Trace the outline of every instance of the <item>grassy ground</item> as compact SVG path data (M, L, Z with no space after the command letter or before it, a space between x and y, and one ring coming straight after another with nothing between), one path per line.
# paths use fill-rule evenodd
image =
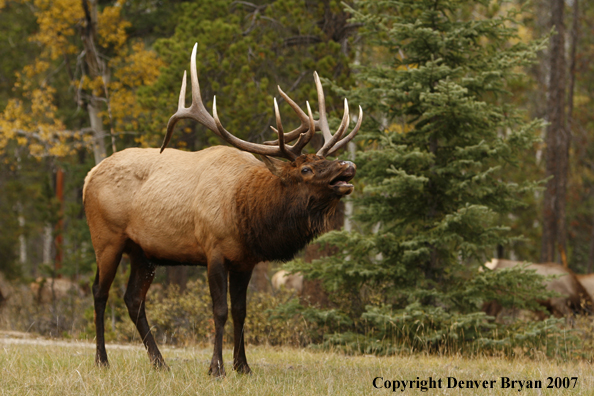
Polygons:
M415 355L398 357L346 356L340 354L299 349L248 346L248 359L255 374L243 377L231 371L225 379L215 381L206 374L211 354L211 348L162 349L163 354L170 367L170 372L151 370L145 351L139 347L107 345L111 369L98 369L93 365L94 347L88 343L44 342L35 344L30 341L4 337L0 337L0 395L183 395L343 395L392 394L392 389L375 389L373 385L374 377L384 377L375 383L381 387L386 380L442 379L442 388L422 392L417 389L396 390L397 394L468 395L503 395L518 394L519 389L516 382L514 389L501 389L501 377L508 377L512 380L542 380L543 389L522 389L519 394L538 395L594 395L594 373L590 364L584 361L556 362L551 360L505 359L484 357L474 359ZM472 380L483 381L495 380L493 389L447 389L447 376L465 381ZM572 389L546 389L548 377L577 377L577 385ZM231 351L226 349L224 357L230 372Z

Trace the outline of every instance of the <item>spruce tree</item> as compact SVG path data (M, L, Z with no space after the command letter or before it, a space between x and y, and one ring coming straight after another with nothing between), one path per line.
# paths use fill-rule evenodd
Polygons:
M361 54L361 60L371 56L376 62L358 67L358 86L350 91L334 88L355 103L364 106L366 121L362 140L366 149L357 156L358 176L364 192L357 202L360 230L356 232L334 232L322 237L320 241L336 246L336 255L312 263L294 262L288 266L312 279L321 279L333 302L330 310L301 309L305 316L335 335L326 335L325 341L355 348L387 352L399 348L473 348L502 345L496 334L497 327L479 310L483 302L496 299L508 306L535 306L534 296L544 296L541 281L521 270L506 272L477 271L479 264L492 257L496 247L513 239L497 221L521 204L522 193L533 190L537 184L533 180L517 184L504 179L504 168L518 163L518 158L538 139L541 120L526 121L524 115L508 102L510 81L521 77L521 68L534 60L536 51L542 43L525 44L517 39L513 11L505 12L488 1L425 0L370 1L358 1L352 12L371 54ZM535 343L544 335L547 324L531 324ZM329 325L328 315L340 320L341 325ZM515 338L511 337L504 343L508 349Z

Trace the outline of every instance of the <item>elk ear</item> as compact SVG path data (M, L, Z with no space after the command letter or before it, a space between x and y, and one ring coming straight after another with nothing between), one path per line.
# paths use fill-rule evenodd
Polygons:
M273 175L278 176L276 177L281 177L282 170L284 163L284 162L275 158L266 156L267 155L261 155L261 157L264 163Z

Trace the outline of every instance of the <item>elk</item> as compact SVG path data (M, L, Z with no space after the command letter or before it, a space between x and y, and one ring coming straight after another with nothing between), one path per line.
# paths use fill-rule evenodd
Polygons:
M158 265L206 265L215 325L214 350L209 370L212 376L225 376L222 353L223 329L228 317L227 291L230 295L234 334L233 368L241 373L251 373L246 357L243 335L246 312L246 292L254 265L263 260L289 260L311 240L325 231L340 199L355 190L350 182L357 170L352 162L326 159L348 143L357 133L361 125L363 113L360 105L358 121L352 131L345 135L350 119L346 98L342 121L335 134L330 131L326 115L324 94L318 75L314 73L319 105L319 119L315 121L308 102L307 114L279 88L279 93L300 118L302 125L288 133L284 132L276 99L274 104L277 140L258 144L239 139L225 129L218 118L215 97L211 116L202 103L196 68L196 43L191 56L192 105L185 108L186 75L184 71L177 112L170 118L161 150L130 148L114 154L93 168L86 177L83 192L83 200L97 263L97 271L93 286L96 334L96 365L109 366L104 339L104 313L109 291L123 252L130 257L131 272L124 298L130 317L135 324L153 365L157 367L167 367L151 333L145 312L145 297ZM191 119L205 126L234 147L216 146L196 152L186 152L166 148L176 124L181 119ZM322 131L324 143L316 154L302 154L303 149L318 130ZM253 154L259 154L263 161L257 160Z
M276 291L281 289L281 287L285 287L287 289L292 289L298 294L302 293L303 285L303 277L300 273L290 274L284 270L280 270L274 274L271 281L273 289Z
M593 301L594 301L594 274L578 274L576 276L578 280Z
M537 274L545 276L550 275L557 275L560 277L546 281L546 289L559 293L561 296L548 299L539 303L548 309L550 313L558 317L570 317L572 310L578 311L591 310L593 301L587 291L578 280L575 274L569 269L555 263L544 263L540 264L529 264L526 269L535 270ZM498 259L494 259L484 265L491 270L497 270L515 267L523 263L517 261ZM488 315L496 317L502 309L500 305L494 302L486 304L484 308Z

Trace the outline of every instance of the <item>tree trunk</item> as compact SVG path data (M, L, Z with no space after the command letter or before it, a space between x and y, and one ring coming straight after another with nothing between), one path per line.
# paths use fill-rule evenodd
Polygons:
M592 221L593 226L592 227L590 240L589 253L589 258L586 273L589 274L594 270L594 215Z
M556 255L557 249L561 252L566 252L566 197L568 165L569 134L567 130L565 112L565 98L566 94L565 81L566 66L565 51L564 0L551 0L551 22L557 33L551 38L550 61L549 96L547 102L549 124L546 133L546 177L550 177L547 183L543 201L543 230L541 250L541 262L559 262L562 254Z
M87 105L90 121L91 127L93 131L93 149L95 164L99 164L106 156L105 140L104 138L103 123L101 118L99 115L99 108L92 102Z
M350 196L346 196L345 199L344 227L345 231L352 232L352 225L351 218L353 214L354 205L353 204L353 200ZM354 161L356 156L355 152L356 148L355 142L350 141L347 146L349 154L348 156L349 160Z
M97 0L82 0L82 6L85 13L85 19L86 25L82 27L81 37L84 48L86 70L91 80L101 76L104 82L108 81L109 77L105 63L98 53L95 45L96 33L97 11ZM105 133L103 129L103 119L99 116L100 108L100 100L93 95L87 105L91 127L93 131L93 146L95 161L96 165L106 157L105 140L104 141Z
M53 226L49 222L44 225L43 246L43 264L50 264L53 260L52 256L53 238Z
M568 129L570 137L573 135L573 117L574 97L574 93L576 74L576 55L579 36L579 0L574 0L573 17L571 34L570 39L571 38L569 76L570 80L569 82L568 99L567 122Z
M55 246L54 273L55 271L54 277L62 278L61 277L60 271L62 267L63 257L63 221L64 199L64 173L62 169L58 167L56 174L56 198L60 204L58 219L56 226L55 241Z
M19 201L17 203L18 218L19 228L19 262L23 267L27 262L27 242L25 234L25 227L26 223L25 218L23 212L23 204Z

